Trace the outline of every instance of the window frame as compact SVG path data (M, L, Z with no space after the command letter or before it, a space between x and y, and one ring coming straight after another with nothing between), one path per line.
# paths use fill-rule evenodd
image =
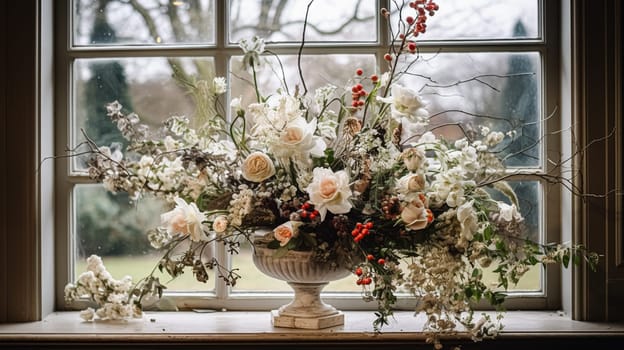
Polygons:
M76 144L72 139L71 124L72 88L72 63L74 59L104 57L110 58L174 56L178 57L209 56L214 58L216 76L228 76L229 57L241 53L237 46L228 44L227 10L224 1L215 0L215 45L134 46L73 47L71 42L73 13L72 0L65 0L55 8L56 31L55 52L55 154L62 154L68 145ZM540 9L539 30L540 39L522 39L515 41L510 40L424 41L418 44L421 52L492 52L497 51L514 52L532 51L540 53L542 75L539 88L541 99L539 116L543 119L559 105L559 49L560 11L559 2L538 0ZM57 158L56 170L55 201L56 213L55 228L56 304L58 309L64 309L63 289L65 284L74 278L72 272L74 268L72 234L72 189L76 184L93 183L86 175L70 175L70 160ZM231 310L263 310L272 309L289 302L291 293L277 292L266 294L255 292L231 294L225 284L217 280L214 293L178 292L169 294L177 304L186 308L225 308ZM511 294L506 303L507 308L538 309L553 309L561 307L561 273L559 268L550 265L542 275L543 292ZM387 27L377 20L378 39L376 43L357 43L348 50L339 48L340 43L321 44L315 42L304 49L305 54L334 52L349 53L370 53L374 51L378 62L382 62L389 43ZM542 212L548 208L548 214L543 217L543 229L546 241L558 241L561 237L560 230L563 219L560 207L561 194L557 186L544 187L541 192ZM340 309L346 310L371 309L374 305L362 301L358 294L324 293L324 300ZM560 138L544 138L545 145L541 149L542 162L546 164L546 149L557 153L561 148ZM292 44L270 45L271 50L278 54L296 54L299 48ZM541 130L559 130L561 126L558 115L543 122ZM400 299L396 309L412 309L413 301ZM217 250L217 258L224 262L229 258L224 250ZM390 0L377 0L378 8L388 7ZM262 303L258 303L258 296L262 296ZM546 191L549 195L546 202Z

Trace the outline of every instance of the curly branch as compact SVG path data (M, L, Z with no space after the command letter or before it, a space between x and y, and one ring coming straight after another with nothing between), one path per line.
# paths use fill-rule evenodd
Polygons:
M456 82L449 84L441 84L435 85L427 83L420 88L418 92L422 92L426 88L448 88L475 81L484 85L497 92L500 92L500 89L496 88L491 84L481 79L493 77L498 78L508 78L524 76L533 76L536 74L530 71L529 73L525 73L507 74L503 75L499 74L488 74L478 75L464 80L460 80Z
M297 57L297 61L299 74L304 90L303 96L305 96L306 95L308 91L303 74L301 63L302 52L305 44L305 38L306 30L308 23L309 10L314 0L310 0L310 1L307 6L305 16L304 24L302 34L301 45L300 45Z
M482 118L496 120L506 122L510 127L514 126L512 121L509 118L489 115L474 113L456 109L449 109L451 110L447 110L439 112L438 112L430 116L430 119L432 119L439 116L450 113L458 113L478 118Z

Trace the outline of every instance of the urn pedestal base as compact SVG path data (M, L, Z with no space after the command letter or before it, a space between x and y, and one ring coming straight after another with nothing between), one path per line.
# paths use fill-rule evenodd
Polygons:
M271 322L274 327L278 327L302 329L320 329L344 325L344 314L332 306L324 303L321 298L321 290L331 281L339 280L351 274L350 270L346 268L335 267L330 264L317 263L312 260L312 251L290 251L285 255L278 258L274 257L275 250L263 247L256 243L253 258L253 262L261 272L271 277L287 282L294 292L293 300L288 304L271 311Z
M344 314L339 311L334 315L315 317L281 316L280 317L279 310L271 310L271 322L274 327L304 329L320 329L344 325Z
M277 327L307 329L320 329L337 326L344 325L344 314L336 309L332 306L324 303L320 296L321 290L329 283L325 282L309 283L287 282L296 293L292 302L279 308L280 309L271 311L271 318L273 326Z

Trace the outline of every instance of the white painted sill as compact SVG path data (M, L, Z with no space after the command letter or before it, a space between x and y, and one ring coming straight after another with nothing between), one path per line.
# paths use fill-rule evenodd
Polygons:
M41 321L35 322L8 324L0 324L0 343L67 342L93 343L120 342L134 343L157 342L193 343L216 342L256 343L269 342L369 342L390 342L403 341L424 342L425 336L421 331L423 319L414 317L412 312L398 312L390 326L384 327L381 333L375 333L372 328L373 314L369 311L345 311L345 325L321 330L309 330L278 328L273 327L270 322L269 312L222 312L206 313L186 311L184 312L147 312L142 319L136 319L128 321L106 321L82 322L77 312L55 312ZM605 337L622 339L624 335L624 324L600 323L574 321L553 312L539 311L514 311L507 312L503 321L506 330L498 337L508 339L537 337L546 338ZM452 339L469 339L465 334L459 334Z

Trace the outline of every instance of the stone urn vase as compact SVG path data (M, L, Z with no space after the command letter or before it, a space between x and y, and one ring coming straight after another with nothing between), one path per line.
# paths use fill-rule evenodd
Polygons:
M275 250L260 246L256 246L253 256L253 261L256 267L263 273L271 277L287 282L294 291L294 297L292 301L276 310L271 311L272 324L276 327L311 329L320 329L344 324L344 314L332 306L323 302L320 295L323 288L331 281L341 279L352 273L346 268L337 268L317 263L312 260L312 252L289 251L286 255L278 258L274 257Z

